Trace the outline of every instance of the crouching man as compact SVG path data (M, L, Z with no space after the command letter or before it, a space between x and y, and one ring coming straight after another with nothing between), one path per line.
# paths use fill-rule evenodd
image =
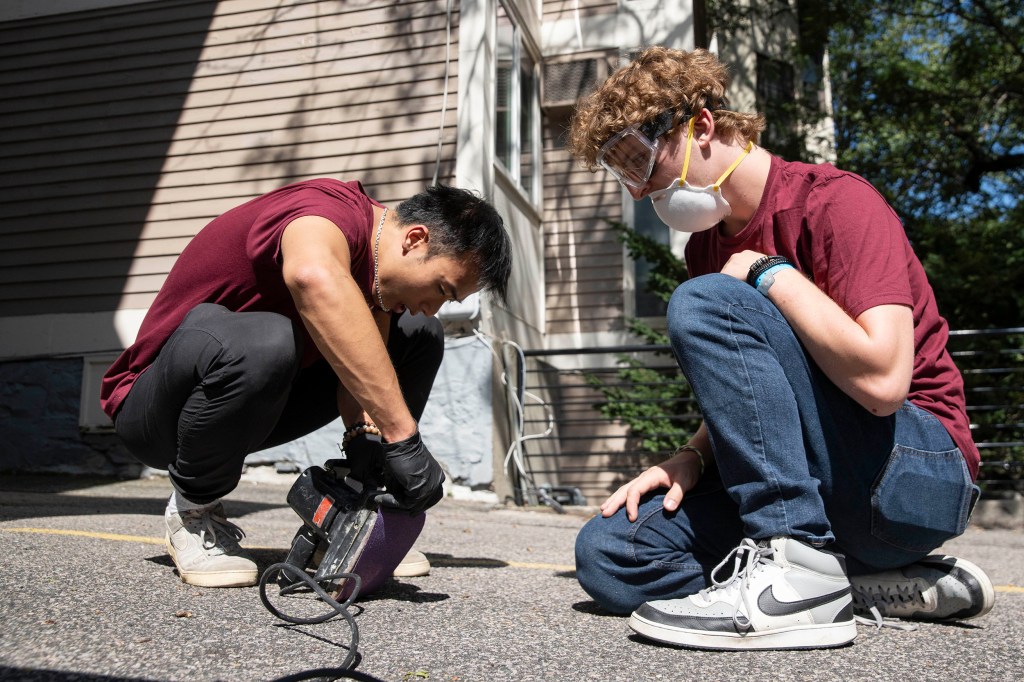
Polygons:
M484 288L504 299L511 266L511 242L495 208L465 190L436 185L390 209L366 195L359 182L316 179L287 185L226 212L203 228L182 252L145 317L136 340L110 367L103 380L101 403L130 451L146 466L167 470L174 489L165 513L167 548L184 582L210 587L255 585L258 567L238 545L243 532L226 518L220 500L237 486L247 454L297 439L340 416L348 428L349 452L369 457L374 449L358 443L372 433L383 441L383 462L353 462L353 467L381 467L388 494L385 503L415 513L435 505L442 497L443 472L421 439L417 426L443 355L443 331L434 316L445 301L458 301Z

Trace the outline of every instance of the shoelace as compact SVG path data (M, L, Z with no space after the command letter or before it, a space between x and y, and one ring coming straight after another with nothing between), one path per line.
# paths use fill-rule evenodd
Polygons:
M880 585L874 586L852 585L852 594L855 604L860 607L865 608L872 614L874 620L861 616L854 615L855 622L867 625L873 625L878 629L885 627L907 631L914 631L918 629L917 624L903 623L893 618L883 618L878 606L916 604L925 605L924 597L919 590L911 588L905 589L899 586L893 591Z
M230 549L246 536L244 531L238 526L231 522L227 518L211 509L198 509L186 513L190 520L203 525L198 532L204 550L210 550L220 547L223 552L224 548ZM233 541L230 545L227 541Z
M775 551L769 546L760 546L751 539L744 539L741 544L729 553L714 569L711 573L712 586L700 591L700 597L706 599L715 591L727 592L736 589L737 595L733 604L734 609L733 620L738 629L746 631L751 627L749 617L742 612L741 606L745 607L748 615L751 611L748 594L750 580L762 566L778 564L770 560ZM727 579L719 581L716 576L731 560L733 564L732 573Z
M855 601L871 606L881 605L886 606L893 606L918 605L922 608L926 606L925 599L920 589L913 587L905 587L898 585L894 589L881 585L856 585L853 589Z
M742 614L741 605L745 607L748 615L751 611L749 596L749 582L761 567L768 565L777 565L771 558L775 551L769 546L760 546L752 540L744 539L740 545L731 552L716 566L711 575L712 586L700 591L700 596L705 599L714 592L735 589L738 594L733 604L734 608L733 622L740 630L750 630L749 616ZM895 619L882 618L877 603L888 601L879 593L877 601L872 591L854 588L854 593L860 593L863 602L873 616L873 620L865 617L854 615L854 621L861 624L874 625L879 631L884 627L907 631L914 631L918 629L918 625L900 622ZM731 559L733 563L732 574L725 580L717 580L716 575ZM890 602L894 598L906 602L912 600L902 594L894 597L886 594ZM923 600L918 592L918 598Z

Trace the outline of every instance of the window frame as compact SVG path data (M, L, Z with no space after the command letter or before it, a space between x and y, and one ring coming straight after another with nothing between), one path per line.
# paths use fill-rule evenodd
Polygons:
M493 165L530 206L540 211L542 204L542 164L540 88L540 68L542 61L529 38L529 33L518 19L513 2L496 0L494 16L494 71L493 75L495 102L494 133L491 140L493 147ZM498 155L498 98L499 46L498 25L499 11L503 11L505 16L512 28L509 88L509 155L508 166ZM524 179L522 169L523 152L521 123L524 104L522 100L522 85L520 65L525 55L532 63L533 88L531 93L530 112L531 118L529 152L533 160L530 166L530 177Z

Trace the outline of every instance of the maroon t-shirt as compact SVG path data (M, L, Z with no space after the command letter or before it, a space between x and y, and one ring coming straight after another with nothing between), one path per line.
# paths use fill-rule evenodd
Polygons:
M373 205L380 205L366 195L360 183L323 179L315 179L289 185L254 199L221 215L201 230L182 252L145 316L134 344L125 350L106 372L101 385L101 406L112 419L136 378L153 363L162 347L190 310L204 302L217 303L233 311L270 311L284 315L301 324L297 310L283 279L280 244L285 227L302 216L320 216L336 224L347 240L351 258L351 273L370 304L373 281L372 231ZM303 367L321 357L307 331Z
M725 237L717 228L692 235L684 252L691 277L721 271L731 254L746 250L786 256L826 294L854 319L872 307L889 304L907 305L913 308L915 354L913 373L908 400L939 418L964 456L972 476L977 478L980 456L970 434L962 376L947 351L948 324L939 314L934 296L922 266L911 247L899 218L878 192L864 179L828 164L814 165L789 162L773 156L761 203L745 228L733 237Z

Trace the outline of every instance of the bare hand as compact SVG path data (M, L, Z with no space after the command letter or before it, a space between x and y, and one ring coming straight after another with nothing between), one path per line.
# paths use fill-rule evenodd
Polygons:
M689 450L685 450L660 464L649 468L632 481L622 486L605 501L600 507L603 517L610 517L625 504L628 521L633 522L637 520L639 502L642 496L654 490L667 488L662 507L667 511L675 511L681 502L685 492L693 488L700 476L701 470L699 459L695 453Z
M766 255L749 249L733 254L727 261L721 272L734 277L742 281L745 281L751 266L756 260Z

